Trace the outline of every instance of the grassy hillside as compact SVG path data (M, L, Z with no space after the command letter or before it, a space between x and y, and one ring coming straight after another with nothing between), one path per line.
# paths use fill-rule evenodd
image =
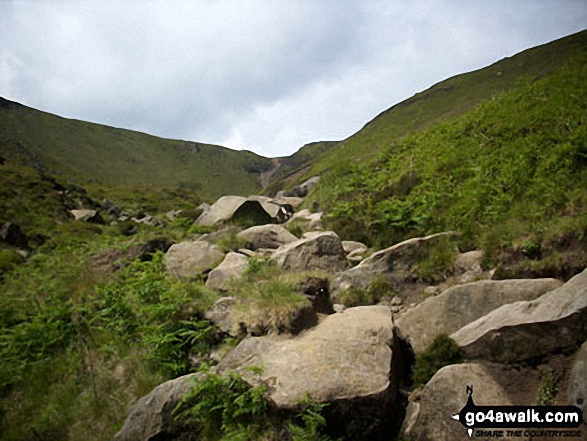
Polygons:
M487 251L487 263L505 264L509 258L522 258L525 272L566 277L587 265L587 128L584 123L587 112L587 52L575 57L555 74L536 81L529 79L519 81L514 89L461 115L436 124L429 130L397 139L377 156L375 161L362 165L349 165L325 177L310 197L330 213L330 226L344 236L383 246L414 236L446 230L456 230L463 233L461 246L466 249L481 246Z
M290 173L291 178L285 177L273 183L274 187L289 188L312 176L321 174L340 168L351 162L367 162L373 160L380 151L387 148L397 139L408 134L423 131L446 119L463 114L484 100L489 100L514 87L521 76L528 76L539 78L550 75L580 50L587 48L587 30L547 44L533 48L497 62L485 68L453 77L437 84L427 90L417 94L383 112L367 124L358 132L332 148L323 151L319 148L308 147L303 154L313 156L311 164L302 161L302 165L297 169L300 173Z
M196 191L207 200L226 194L239 194L246 195L258 192L260 188L260 174L273 166L270 160L247 151L236 151L218 146L160 138L137 132L63 118L43 112L0 98L0 155L83 183L94 182L104 186L181 187Z

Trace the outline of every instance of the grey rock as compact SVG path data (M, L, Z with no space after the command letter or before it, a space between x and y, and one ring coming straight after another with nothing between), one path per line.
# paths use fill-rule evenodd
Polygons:
M350 288L366 289L373 280L380 279L394 281L398 284L410 276L409 272L413 264L426 255L429 246L440 239L458 235L453 232L444 232L420 238L413 238L379 251L364 259L356 266L336 276L332 282L332 292L335 299L340 293Z
M299 239L282 226L273 224L268 224L251 227L237 234L237 236L246 239L251 244L251 248L254 250L261 248L272 249L276 249L285 244L298 240Z
M92 223L103 224L104 221L100 214L95 210L85 209L78 210L69 210L74 217L74 221L82 221Z
M231 312L238 300L234 297L222 297L214 303L212 307L205 312L205 318L214 324L224 332L236 337L240 332L238 324L235 325Z
M568 396L569 404L581 408L583 412L584 422L587 422L587 342L585 342L576 354L571 371L567 396Z
M229 220L239 221L241 219L255 219L258 224L263 224L272 223L273 217L269 214L258 200L250 200L244 197L238 196L224 196L219 199L206 211L201 214L195 222L202 225L212 226L223 222Z
M183 423L175 420L172 412L182 399L194 385L198 374L190 374L164 383L156 387L152 392L138 400L131 408L130 413L123 426L115 436L113 441L152 441L156 439L172 439L176 441L195 441L200 439L197 434Z
M306 233L303 238L282 246L274 252L273 257L282 268L291 271L322 270L334 272L344 270L348 265L345 253L340 239L336 233L330 231L328 232L318 232Z
M230 281L240 278L242 274L248 266L248 258L241 254L233 252L229 252L221 263L209 273L206 283L206 286L216 289L224 290L228 289Z
M512 362L526 360L556 351L568 349L587 340L587 270L584 270L562 286L532 301L521 301L503 306L460 329L451 336L457 343L466 356L472 359L479 358L501 362Z
M411 399L407 411L402 430L411 439L422 441L452 440L457 441L466 441L470 439L465 428L459 421L453 420L451 416L458 413L467 402L467 386L472 386L474 391L473 398L477 405L509 405L520 404L513 402L509 394L496 379L496 368L491 368L478 364L461 364L447 366L439 370L415 399ZM523 440L528 438L517 437L513 438L503 437L502 439ZM495 438L475 437L476 440L494 440Z
M297 197L289 197L284 196L280 197L275 197L274 202L280 205L289 205L295 209L299 207L303 202L303 198Z
M313 213L306 209L301 210L301 211L294 213L292 217L286 222L285 226L291 225L296 219L300 219L308 223L308 228L312 230L317 230L322 228L321 217L322 219L323 213L321 212Z
M309 179L303 183L298 186L293 188L290 194L295 197L305 197L308 193L314 186L318 184L320 177L316 176Z
M210 271L225 255L217 246L204 241L194 241L192 242L184 242L172 245L167 252L164 261L168 275L173 277L187 279L194 278Z
M397 324L402 333L411 343L415 352L419 353L425 350L439 334L451 334L463 327L503 305L523 300L533 300L548 292L561 286L562 282L555 279L519 279L517 280L491 281L481 281L449 288L441 294L427 299L416 307L409 310L398 319Z
M395 336L389 308L380 306L349 308L343 313L328 316L317 326L294 338L287 340L279 340L268 337L258 337L245 339L217 365L220 371L232 370L240 373L251 385L262 381L270 386L270 397L280 409L295 409L306 394L320 403L329 403L328 412L337 416L338 425L332 426L348 439L373 439L391 431L399 416L399 388L403 375L402 354ZM262 366L263 370L260 375L251 373L248 366Z
M428 296L435 296L439 294L440 294L440 288L436 286L429 286L424 289L424 294Z
M357 254L361 254L367 251L367 246L360 242L352 241L342 241L342 244L343 248L347 254L353 253Z
M178 217L182 212L183 214L183 210L179 209L181 210L173 210L169 211L164 215L171 221Z

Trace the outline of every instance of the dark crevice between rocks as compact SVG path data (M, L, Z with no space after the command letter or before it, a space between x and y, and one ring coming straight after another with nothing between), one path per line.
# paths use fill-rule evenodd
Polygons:
M392 353L390 369L390 383L387 389L375 395L354 398L350 400L339 400L332 403L324 409L324 416L327 422L327 434L334 439L353 440L386 441L397 438L406 413L408 401L408 393L412 383L411 373L415 358L414 353L409 343L400 336L398 330L394 328L392 340L390 346Z

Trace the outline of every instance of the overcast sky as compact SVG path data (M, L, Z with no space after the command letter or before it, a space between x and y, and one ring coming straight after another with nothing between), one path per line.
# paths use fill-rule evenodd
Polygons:
M284 0L114 1L0 0L0 96L58 115L132 129L164 137L212 143L273 157L291 154L306 143L321 140L346 139L382 111L450 76L480 68L525 49L587 28L587 0L407 0L403 1L347 0Z

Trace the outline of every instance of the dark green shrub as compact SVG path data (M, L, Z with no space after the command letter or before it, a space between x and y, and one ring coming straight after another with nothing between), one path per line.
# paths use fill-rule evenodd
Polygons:
M326 426L326 421L322 414L325 404L318 403L308 397L300 402L300 410L294 414L279 412L267 397L268 388L264 385L252 387L235 372L224 375L206 373L196 381L194 388L186 395L174 410L176 420L181 420L199 434L203 440L254 440L329 441L330 438L322 433Z
M453 364L458 364L464 362L461 356L457 345L449 336L442 334L435 338L426 351L416 356L416 362L414 367L413 380L415 387L424 386L434 375L440 369L445 366Z
M383 297L391 297L397 294L397 289L394 283L384 280L378 279L380 280L375 280L364 290L358 288L352 287L340 294L339 299L342 304L348 307L377 304Z
M194 223L189 229L188 233L191 234L207 234L212 232L213 231L213 227Z

